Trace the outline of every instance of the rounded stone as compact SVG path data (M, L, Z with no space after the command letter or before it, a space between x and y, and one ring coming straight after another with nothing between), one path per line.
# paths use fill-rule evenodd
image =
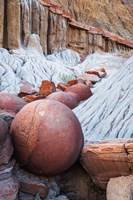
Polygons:
M15 151L16 158L24 168L33 173L39 175L54 175L62 172L70 167L78 158L83 146L83 136L81 126L78 119L72 111L66 106L61 103L54 100L39 100L28 104L18 113L13 121L11 128L11 134L14 147Z
M78 104L77 99L75 97L68 93L64 92L55 92L51 94L46 98L48 99L52 99L60 102L64 104L70 108L70 109L74 109Z
M2 147L6 139L6 137L8 133L8 126L7 122L0 118L0 149Z
M90 87L89 87L84 84L81 83L77 84L67 88L67 89L64 91L73 93L77 94L77 100L78 102L81 101L85 100L92 96L92 93Z
M16 113L20 111L22 107L26 105L27 103L22 99L21 98L9 93L5 92L0 92L0 109L3 110L8 111L6 112L11 112Z

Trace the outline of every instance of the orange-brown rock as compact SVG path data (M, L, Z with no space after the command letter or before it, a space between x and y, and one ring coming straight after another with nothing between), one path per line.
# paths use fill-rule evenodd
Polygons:
M76 79L70 80L66 83L70 86L75 85L79 83L81 83L85 84L85 81L84 80L79 78L78 80L78 78Z
M106 74L107 74L106 70L104 69L106 68L101 68L98 70Z
M57 88L61 90L62 91L64 91L71 85L63 83L58 83Z
M81 161L82 164L86 170L91 176L94 182L103 189L105 189L110 178L112 178L122 176L127 176L133 173L132 167L133 155L132 157L133 149L133 140L131 139L113 139L115 140L105 141L95 144L89 144L85 146L82 152L82 156Z
M24 100L28 103L33 102L31 101L35 101L41 99L45 99L47 97L43 95L34 94L32 95L28 95L23 97Z
M39 90L39 95L47 96L53 92L57 91L56 90L55 84L53 82L46 80L44 80L44 82L43 80Z
M66 83L69 84L71 86L77 84L78 82L78 80L76 79L72 79L74 80L70 80Z
M92 96L92 91L91 93L90 87L87 86L87 85L80 83L81 84L77 84L67 88L66 91L66 92L70 92L75 93L78 95L77 98L78 102L81 101L85 100Z
M99 77L99 73L98 72L93 70L94 71L91 70L86 71L87 74L91 74L95 75Z
M27 95L35 94L36 92L28 82L24 82L22 86L21 85L20 90L18 96L22 98L23 97Z
M12 94L4 92L0 92L0 107L1 111L2 109L8 112L8 111L12 113L16 113L20 111L22 107L26 105L26 102L20 98Z
M64 104L70 108L70 109L74 109L78 104L76 97L75 97L68 93L64 92L56 92L51 94L46 98L48 99L52 99L60 102Z
M11 134L14 146L15 151L15 155L17 159L21 164L24 167L31 172L36 174L47 175L52 175L60 173L70 167L78 158L80 153L83 146L83 136L81 127L79 122L77 118L71 110L66 106L59 102L52 100L39 100L26 105L16 116L12 124L11 129Z

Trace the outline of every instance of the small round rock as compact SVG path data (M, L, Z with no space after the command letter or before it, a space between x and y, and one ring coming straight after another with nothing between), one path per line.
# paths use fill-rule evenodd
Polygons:
M92 94L90 87L87 86L87 85L80 83L78 84L77 84L67 88L65 91L65 92L69 92L77 94L77 101L79 102L85 100L86 100L93 95Z
M64 104L70 108L70 109L74 109L78 104L77 99L75 97L68 93L64 92L55 92L51 94L46 98L48 99L55 100L60 102Z

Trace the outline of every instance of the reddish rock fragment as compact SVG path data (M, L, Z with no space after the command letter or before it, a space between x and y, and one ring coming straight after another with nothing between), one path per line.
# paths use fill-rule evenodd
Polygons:
M6 112L16 113L20 111L22 107L26 105L26 102L20 98L12 94L4 92L0 92L0 109L3 110L8 111Z
M20 91L18 95L18 96L22 98L23 97L27 95L35 94L36 92L32 87L30 84L31 83L26 82L24 83L23 84L20 89Z
M44 80L44 82L43 80L39 90L39 95L47 96L53 92L57 91L56 90L55 84L53 82L46 80Z
M93 74L99 77L99 73L96 71L90 70L85 72L88 74Z
M85 84L85 81L84 80L79 78L80 79L74 79L67 82L68 85L70 86L75 85L79 83L81 83Z
M46 98L48 99L52 99L60 102L64 104L70 108L70 109L74 109L78 104L78 103L75 97L68 93L64 92L56 92L51 94Z
M21 164L24 167L31 172L40 175L54 175L62 172L70 167L78 158L80 153L83 146L83 136L81 126L77 118L71 110L66 106L59 102L52 100L39 100L26 105L16 116L12 124L11 129L11 134L14 146L16 158Z
M104 72L106 74L107 74L106 70L104 68L100 68L99 71Z
M77 94L78 96L77 95L78 99L77 100L79 101L77 102L85 100L92 96L92 93L89 87L83 84L77 84L75 85L74 85L66 89L66 92L72 92Z
M62 83L58 83L57 88L63 91L64 91L69 87L71 86L68 84Z
M23 97L24 100L28 103L33 102L31 101L36 101L37 100L46 98L47 97L43 95L39 95L35 94L33 95L28 95Z
M70 86L75 85L79 82L78 81L77 79L72 79L74 80L70 80L66 83L69 84Z

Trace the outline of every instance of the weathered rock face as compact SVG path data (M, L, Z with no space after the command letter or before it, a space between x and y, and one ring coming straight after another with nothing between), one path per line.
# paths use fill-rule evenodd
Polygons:
M71 1L71 4L67 1L62 1L64 2L53 0L52 2L44 0L36 1L38 0L28 1L18 0L4 1L2 0L0 10L1 11L0 18L0 47L5 47L11 49L15 49L21 47L21 45L25 47L28 43L30 35L34 33L40 36L41 43L43 51L45 55L56 52L69 47L77 51L82 54L92 53L98 50L109 51L113 51L117 49L127 50L133 47L133 43L122 38L123 37L133 39L133 34L132 32L133 28L133 17L130 10L128 8L130 4L124 4L119 0L117 2L113 0L109 2L107 0L93 1L87 1L81 0L80 2L76 0ZM111 32L105 31L107 30ZM112 34L112 32L116 34Z
M4 5L5 3L4 2L6 1L2 0L0 2L0 47L2 47L4 42L3 40L4 28Z
M81 161L84 167L88 172L91 176L96 184L100 186L102 189L106 189L107 184L110 178L112 178L122 176L127 176L131 174L132 174L132 152L133 140L121 139L114 139L116 140L105 141L95 144L90 144L83 148Z
M121 35L122 36L126 37L133 38L133 32L132 34L133 26L133 17L131 12L133 7L132 8L133 4L132 1L124 0L113 0L109 1L105 0L98 0L100 1L95 0L93 1L89 0L87 1L83 0L77 1L79 0L74 0L70 2L67 0L52 0L52 2L55 2L62 6L66 9L70 11L76 20L97 27L102 27L110 31ZM122 3L124 2L125 4Z
M133 196L133 177L131 174L130 176L114 178L110 179L110 180L107 187L107 200L118 200L116 199L123 200L132 200Z
M133 16L133 1L131 0L121 0L122 2L127 8L132 16Z

